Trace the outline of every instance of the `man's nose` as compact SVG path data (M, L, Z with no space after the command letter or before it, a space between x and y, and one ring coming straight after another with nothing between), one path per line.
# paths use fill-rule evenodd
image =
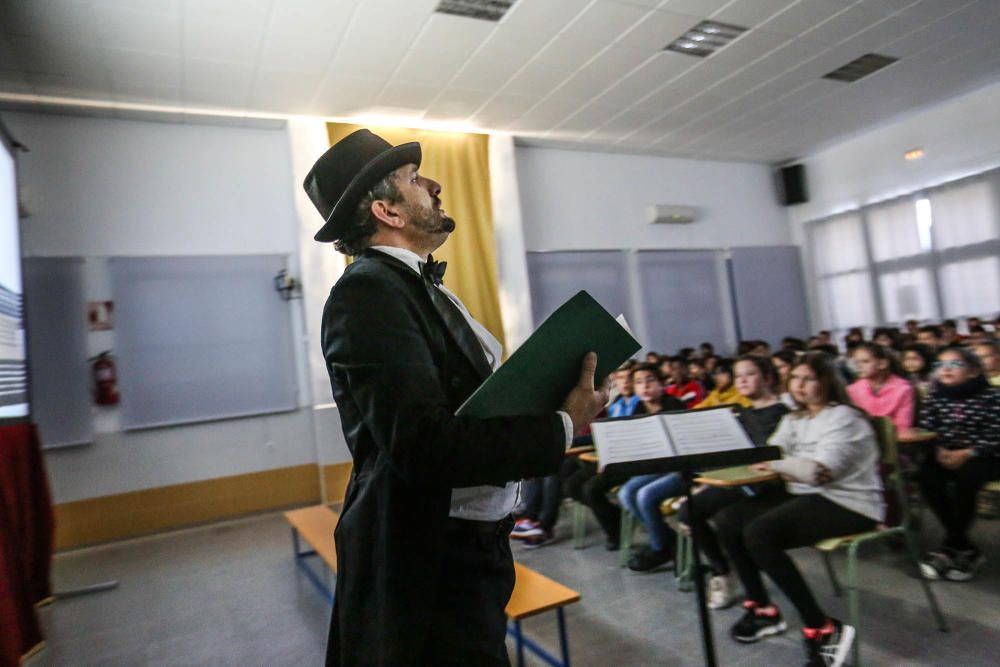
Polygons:
M441 185L437 182L430 178L426 178L426 186L431 195L435 197L439 196L441 189Z

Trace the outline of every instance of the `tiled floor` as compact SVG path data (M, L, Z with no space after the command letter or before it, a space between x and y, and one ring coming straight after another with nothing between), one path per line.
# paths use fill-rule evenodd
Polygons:
M56 557L55 584L61 590L117 578L121 585L113 591L59 601L41 612L48 636L48 647L28 665L322 665L329 611L323 599L294 567L289 527L278 513L74 552ZM635 574L617 567L617 555L605 551L597 534L591 534L588 547L577 551L570 547L568 515L558 529L564 540L532 552L515 546L516 559L582 592L582 601L567 610L573 664L579 666L704 664L693 595L677 592L670 573ZM953 631L945 635L935 630L917 581L908 576L900 554L873 547L862 563L863 656L867 665L1000 665L1000 522L980 521L975 535L993 557L975 583L936 585ZM720 665L797 665L803 660L793 613L789 613L790 632L751 646L735 645L726 633L741 612L735 608L712 613ZM833 614L844 616L845 602L832 596L819 557L802 549L795 556L821 601ZM525 632L557 652L555 615L547 614L525 621Z

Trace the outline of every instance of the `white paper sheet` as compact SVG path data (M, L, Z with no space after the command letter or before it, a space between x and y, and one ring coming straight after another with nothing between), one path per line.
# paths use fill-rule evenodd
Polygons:
M663 426L661 419L651 416L650 418L618 420L592 423L592 432L599 459L599 470L603 470L606 465L610 464L676 456Z
M678 455L689 455L746 448L754 446L735 416L730 410L724 409L709 410L670 414L662 418Z

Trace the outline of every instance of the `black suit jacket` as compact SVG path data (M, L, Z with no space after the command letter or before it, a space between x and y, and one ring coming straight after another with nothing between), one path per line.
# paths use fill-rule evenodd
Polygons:
M456 409L484 380L469 358L482 350L463 350L444 323L427 291L432 288L407 265L381 252L370 249L350 265L332 290L323 314L322 342L333 391L354 465L335 537L339 570L327 654L327 665L413 665L432 621L429 612L442 571L441 564L452 489L546 475L556 471L564 456L565 432L558 414L482 420L455 416Z

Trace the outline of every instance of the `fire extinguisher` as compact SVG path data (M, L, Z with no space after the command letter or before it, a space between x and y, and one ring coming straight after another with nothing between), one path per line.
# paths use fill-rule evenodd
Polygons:
M117 386L117 375L115 365L110 351L105 351L92 359L92 368L94 384L94 400L97 405L113 405L118 404L120 398Z

